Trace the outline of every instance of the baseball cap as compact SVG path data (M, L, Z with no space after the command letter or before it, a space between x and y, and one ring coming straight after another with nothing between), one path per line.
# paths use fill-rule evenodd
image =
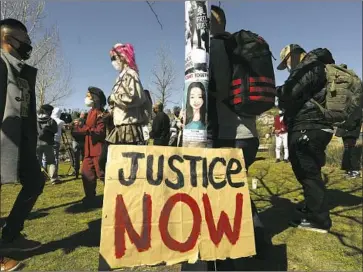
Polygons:
M287 63L286 65L287 60L290 56L292 52L296 52L299 51L302 53L306 51L303 48L297 44L289 44L282 49L280 53L280 58L281 62L278 66L277 69L279 70L283 70L287 68Z

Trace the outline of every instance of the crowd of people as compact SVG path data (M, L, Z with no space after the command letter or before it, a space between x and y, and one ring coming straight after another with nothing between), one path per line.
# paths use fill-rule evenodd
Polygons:
M86 208L94 206L95 202L97 179L103 182L107 158L108 146L113 145L146 145L150 137L156 146L182 146L183 114L176 107L172 121L164 111L164 105L158 101L153 105L149 91L144 89L140 79L133 45L116 43L109 52L110 61L116 72L116 79L108 97L100 88L90 86L85 92L85 104L89 109L70 122L61 119L61 110L51 105L42 105L37 112L35 91L36 69L25 63L30 56L32 49L27 29L21 22L9 18L1 21L1 80L0 84L1 156L1 185L19 180L22 188L2 229L0 259L1 271L12 271L18 267L18 262L5 257L7 250L27 250L42 246L37 242L28 240L21 234L26 219L43 190L47 175L53 184L59 183L58 170L60 144L64 130L69 130L72 136L72 150L74 173L77 178L81 175L85 196L82 201ZM321 105L325 103L327 81L324 66L335 61L327 49L317 49L307 53L300 45L291 44L281 49L279 70L288 69L290 75L283 85L277 88L280 112L275 118L276 160L281 162L280 147L284 147L283 161L290 162L296 178L303 188L306 205L297 211L302 215L300 220L291 222L291 226L324 233L328 232L332 225L327 202L326 188L321 176L321 169L325 163L325 151L334 134L333 124L326 119L312 99ZM256 116L236 114L223 100L230 88L230 65L224 42L219 36L226 32L226 19L223 9L212 5L210 55L210 85L208 91L208 134L212 141L212 148L242 148L247 171L255 160L259 145L259 139L256 124ZM251 199L257 258L263 258L272 242L265 229L265 223L260 220L256 206ZM357 138L353 130L341 129L336 133L343 139L346 150L344 154L344 168L349 176L358 176L359 166L349 158ZM240 270L242 259L217 261L213 270ZM361 116L355 119L354 131L361 129ZM151 129L148 125L153 118Z

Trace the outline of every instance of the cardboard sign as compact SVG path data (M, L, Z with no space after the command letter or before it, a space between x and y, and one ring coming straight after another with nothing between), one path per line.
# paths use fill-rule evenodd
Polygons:
M211 260L242 257L255 255L255 249L249 190L241 149L176 148L172 147L130 146L109 146L104 197L100 251L101 258L111 269L144 265L153 265L161 263L173 264L185 261L193 263L198 259Z

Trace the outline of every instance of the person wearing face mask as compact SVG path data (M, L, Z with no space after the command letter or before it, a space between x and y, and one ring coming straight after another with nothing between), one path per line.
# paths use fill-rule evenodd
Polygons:
M276 163L280 162L282 160L280 159L281 153L281 145L283 145L284 149L284 159L283 161L287 163L288 161L289 156L288 149L288 137L287 128L284 122L284 118L283 111L279 109L279 115L275 116L274 125L274 129L276 142L276 146L275 150L276 154Z
M325 87L327 80L325 69L325 65L335 63L333 58L331 52L326 49L316 49L308 53L303 48L296 44L289 44L282 49L280 54L281 62L277 69L280 70L288 69L290 74L284 84L276 89L279 100L279 106L285 110L284 119L288 128L288 140L289 158L295 175L297 179L302 186L305 198L305 207L297 209L301 214L301 219L289 223L294 227L324 233L328 232L331 227L332 223L329 213L328 200L325 183L322 178L321 168L325 165L326 158L325 153L326 148L333 136L333 127L327 122L316 103L324 106L326 95L326 91Z
M84 149L84 155L81 172L83 185L85 196L82 201L86 208L90 208L94 206L96 193L97 177L102 181L104 181L104 172L99 165L99 160L106 135L103 115L104 107L106 104L106 98L102 90L96 87L89 87L85 100L85 105L90 108L86 121L83 125L76 120L72 131L72 136L74 137L85 136Z
M112 89L112 92L109 98L109 104L113 106L112 113L114 127L107 137L106 140L106 144L103 149L100 161L101 168L105 169L106 165L108 145L112 144L143 145L145 142L143 135L143 127L148 124L149 119L146 113L147 111L151 111L151 101L147 97L143 89L136 64L134 49L131 44L123 44L117 43L109 52L111 60L111 64L118 73L117 79Z
M25 239L21 233L24 227L24 222L28 216L42 191L44 187L45 180L36 156L37 138L37 121L35 88L37 69L24 63L30 56L32 50L31 41L28 35L26 27L16 19L5 19L0 21L1 56L0 61L0 163L0 184L11 183L19 180L22 186L13 207L5 221L0 242L0 266L2 271L17 269L18 263L3 257L4 252L34 249L42 245L38 242Z

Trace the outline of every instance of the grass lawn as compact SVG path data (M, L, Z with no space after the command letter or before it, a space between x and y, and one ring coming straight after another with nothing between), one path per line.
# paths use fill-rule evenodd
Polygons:
M344 180L342 171L335 168L326 167L323 171L329 192L329 199L333 223L333 227L330 234L322 234L294 229L288 226L288 220L297 215L294 211L296 204L301 202L303 198L301 188L295 179L289 164L281 163L275 164L273 160L263 158L264 154L258 154L261 158L251 167L250 176L259 178L258 188L250 192L260 211L261 218L272 236L274 247L268 260L263 262L250 259L248 270L297 270L314 271L318 270L331 271L362 271L362 179ZM24 261L24 270L61 270L65 271L98 270L98 251L101 220L101 208L86 212L82 211L79 201L83 196L83 188L80 180L73 180L66 178L64 183L57 185L47 184L28 221L26 221L24 233L31 239L40 241L44 244L40 249L23 255L14 253L13 257ZM5 185L1 193L1 218L5 217L8 213L20 188L18 185ZM99 182L98 193L101 207L103 186ZM158 267L151 270L177 270L177 267L170 268ZM69 168L64 164L60 170L64 171ZM145 270L144 267L137 270Z

